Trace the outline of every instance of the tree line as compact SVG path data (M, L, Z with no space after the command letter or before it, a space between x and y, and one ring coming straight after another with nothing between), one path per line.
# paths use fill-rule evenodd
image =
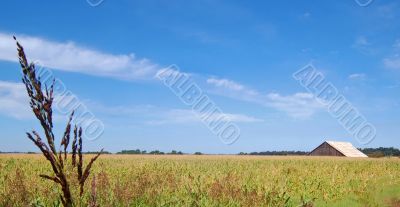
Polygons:
M306 155L310 152L302 151L264 151L260 152L253 152L247 153L241 152L237 155Z
M391 156L400 157L400 150L396 148L392 147L381 147L377 148L359 148L359 150L370 157L389 157ZM135 150L123 150L114 154L139 154L158 155L182 155L187 154L202 155L205 154L201 152L189 153L185 153L181 151L173 150L169 152L165 152L158 150L149 151L137 149ZM305 151L263 151L259 152L241 152L236 155L268 155L272 156L299 155L308 155L309 152ZM1 153L22 153L35 154L38 152L0 152ZM98 154L98 151L89 151L87 152L82 152L82 154ZM102 154L113 154L113 153L107 151L103 151Z
M361 151L365 154L369 156L370 157L381 157L396 156L400 156L400 150L396 148L392 147L380 147L378 148L370 148L358 149Z
M173 150L170 152L164 152L157 150L150 151L148 152L145 150L135 149L137 150L123 150L119 152L115 153L118 154L144 154L161 155L167 154L176 155L181 155L186 154L181 151Z

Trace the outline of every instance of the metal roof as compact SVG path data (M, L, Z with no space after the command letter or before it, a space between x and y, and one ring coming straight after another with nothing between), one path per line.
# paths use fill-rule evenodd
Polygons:
M330 141L326 141L328 144L343 154L344 156L349 157L369 157L363 153L356 148L349 142L344 142Z

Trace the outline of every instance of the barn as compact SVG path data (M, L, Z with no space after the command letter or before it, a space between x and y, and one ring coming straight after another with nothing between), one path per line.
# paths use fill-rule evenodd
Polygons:
M355 157L369 157L363 153L356 148L349 142L326 141L325 141L320 145L309 153L310 156L334 156Z

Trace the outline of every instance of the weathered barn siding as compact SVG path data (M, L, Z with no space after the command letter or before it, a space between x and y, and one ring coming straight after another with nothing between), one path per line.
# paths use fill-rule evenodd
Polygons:
M314 156L335 156L356 157L360 157L358 158L365 157L363 158L369 157L363 153L352 145L351 143L347 142L327 141L326 141L309 153L309 155Z
M310 153L311 156L344 156L343 154L330 145L326 142L323 143L311 152Z

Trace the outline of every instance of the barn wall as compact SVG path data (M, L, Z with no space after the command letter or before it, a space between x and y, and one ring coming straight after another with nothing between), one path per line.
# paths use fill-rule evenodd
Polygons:
M325 142L311 152L310 155L313 156L344 156L343 154L328 144L328 143Z

